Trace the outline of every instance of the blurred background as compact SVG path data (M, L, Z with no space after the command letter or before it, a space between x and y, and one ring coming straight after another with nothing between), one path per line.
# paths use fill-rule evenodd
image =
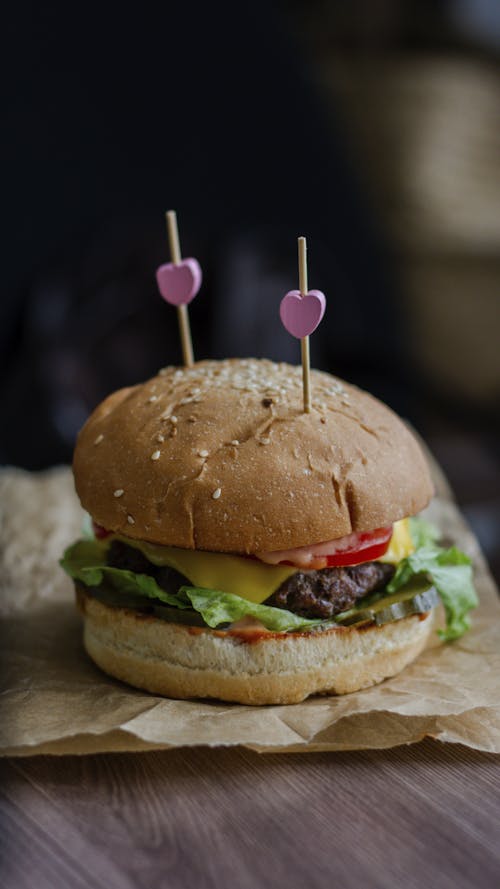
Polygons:
M280 297L296 284L296 236L308 235L310 284L327 292L328 312L311 342L312 363L370 389L415 425L442 465L498 577L500 573L500 426L500 5L494 0L313 0L155 4L36 3L27 1L4 13L3 269L4 289L0 305L1 381L0 462L35 469L70 461L75 435L91 409L112 389L152 376L161 365L181 362L176 317L158 296L153 272L168 256L164 224L164 209L177 208L183 255L196 255L205 271L202 291L190 309L195 357L260 356L299 362L298 344L281 329L278 313Z

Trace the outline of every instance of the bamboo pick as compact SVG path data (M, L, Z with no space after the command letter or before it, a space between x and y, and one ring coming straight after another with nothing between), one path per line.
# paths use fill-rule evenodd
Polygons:
M309 335L301 338L302 380L303 378L303 408L305 413L311 413L310 363ZM307 245L306 238L302 236L298 238L299 289L302 296L306 295L308 291L307 260Z
M188 367L192 366L194 362L194 358L187 305L184 304L177 307L177 312L184 365ZM179 265L182 259L181 254L176 213L174 210L166 211L166 217L167 231L172 261L175 265Z

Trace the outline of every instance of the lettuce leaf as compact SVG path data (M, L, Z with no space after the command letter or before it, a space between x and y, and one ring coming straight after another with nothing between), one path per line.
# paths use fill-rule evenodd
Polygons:
M95 540L80 540L66 550L60 563L63 568L72 578L81 581L86 587L97 587L106 582L114 589L129 595L138 595L148 598L160 600L166 604L183 609L191 607L189 600L184 597L170 594L163 590L150 575L136 573L129 570L114 568L106 565L106 543Z
M419 516L409 517L410 534L414 545L417 550L421 547L436 545L440 537L439 530L431 523Z
M106 556L107 544L96 540L80 540L66 550L60 563L64 570L74 579L78 580L88 587L99 587L104 583L129 596L140 596L158 600L170 606L181 609L192 609L199 613L207 625L213 628L239 620L246 616L256 617L268 630L280 632L307 629L324 622L300 617L287 610L256 604L238 596L220 591L183 586L176 595L169 594L158 585L153 577L123 569L113 568L106 565Z
M225 623L232 623L248 616L256 618L269 630L280 632L307 629L326 621L308 619L299 616L287 610L254 603L236 595L219 591L183 586L179 592L188 597L194 609L201 614L206 623L213 628Z
M416 576L425 575L431 580L439 594L445 610L446 620L446 628L437 632L443 640L450 641L463 635L469 628L468 612L478 606L478 599L473 584L471 559L455 547L447 549L427 543L401 562L393 578L386 588L389 593L397 592Z

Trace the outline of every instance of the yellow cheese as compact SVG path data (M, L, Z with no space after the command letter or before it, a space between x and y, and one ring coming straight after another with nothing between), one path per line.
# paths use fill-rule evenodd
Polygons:
M241 596L257 604L264 602L289 577L297 571L295 567L282 565L276 566L269 565L250 558L228 554L182 549L174 547L157 545L116 535L123 542L140 550L150 562L157 566L173 568L186 577L193 586L221 591ZM409 528L408 519L395 522L389 549L378 561L396 564L414 550Z
M158 566L168 566L178 571L186 577L193 586L235 594L258 604L264 601L291 575L298 571L292 566L270 566L256 560L235 555L191 550L156 545L128 538L120 538L128 545L139 549L149 561Z
M393 528L393 532L388 549L384 555L377 560L379 561L396 565L403 559L414 552L415 547L412 540L410 531L409 520L405 518L394 523Z

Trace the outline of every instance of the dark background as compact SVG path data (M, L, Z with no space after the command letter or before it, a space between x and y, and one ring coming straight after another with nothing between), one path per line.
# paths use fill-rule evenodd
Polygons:
M255 2L251 4L187 2L150 5L24 3L13 6L4 21L4 248L0 332L2 375L0 461L36 470L70 459L76 432L97 402L111 390L153 375L163 364L181 362L175 314L158 296L153 271L168 258L163 215L166 208L177 208L183 255L196 255L205 273L202 291L189 310L196 358L254 355L299 362L298 345L281 328L277 309L282 295L296 284L296 236L309 237L309 285L326 291L328 312L311 342L312 363L368 388L413 422L440 460L495 569L500 572L497 531L500 508L499 428L500 134L498 123L500 12L485 2L320 2Z

